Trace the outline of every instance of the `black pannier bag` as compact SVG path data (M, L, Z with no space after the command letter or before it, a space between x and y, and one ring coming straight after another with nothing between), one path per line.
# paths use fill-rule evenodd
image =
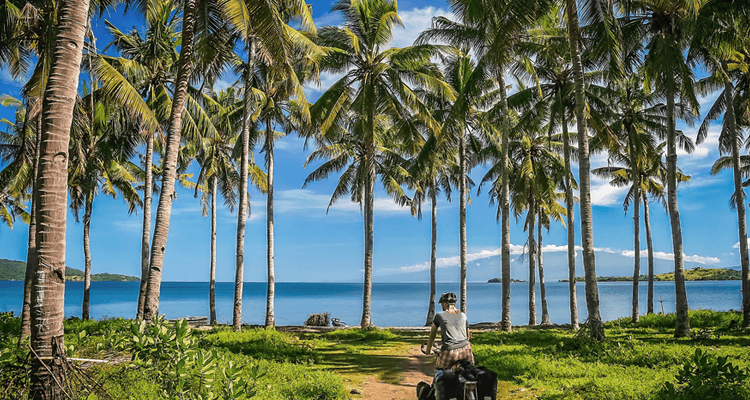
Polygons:
M465 381L473 381L477 383L477 392L478 400L496 400L497 394L497 374L485 367L472 365L468 362L462 362L462 368L460 373Z
M475 368L478 370L477 379L477 390L478 400L496 400L497 396L497 374L490 370L483 367L479 366Z
M435 391L433 387L428 383L424 381L420 381L417 385L416 389L417 393L417 400L435 400Z
M441 376L436 379L433 384L437 393L440 397L435 400L450 400L452 399L463 400L464 397L463 392L463 386L458 375L449 369L446 369Z

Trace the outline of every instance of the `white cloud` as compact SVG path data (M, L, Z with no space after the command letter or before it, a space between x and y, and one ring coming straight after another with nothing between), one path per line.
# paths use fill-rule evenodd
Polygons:
M625 195L628 191L628 187L615 187L609 184L609 180L591 176L591 200L593 205L602 206L608 206L621 205Z
M394 39L390 45L393 47L407 47L412 45L420 33L431 27L432 19L437 16L444 16L450 19L454 19L452 13L441 8L436 8L431 6L424 8L417 8L410 10L400 11L399 14L403 24L403 29L398 27L394 28Z
M428 262L395 268L385 268L380 271L387 274L396 273L406 273L423 271L430 269L430 262ZM501 248L484 250L474 253L467 254L467 262L485 259L491 257L501 255ZM692 255L685 255L685 261L703 264L717 264L722 261L715 257ZM450 257L444 257L436 259L436 268L443 268L456 267L460 262L460 256L454 256ZM594 247L596 253L607 253L619 255L626 257L634 258L634 250L621 250L606 248ZM543 247L544 253L553 252L562 252L567 251L567 245L562 245L548 244ZM525 246L519 245L511 244L511 255L519 255L524 253ZM674 258L672 253L658 252L654 252L654 257L658 259L673 260ZM645 250L641 250L641 257L646 257L647 251ZM576 251L582 251L582 246L576 245Z
M733 245L734 250L735 249L739 249L739 245L740 245L739 241ZM747 241L748 241L748 245L750 245L750 238L748 238Z

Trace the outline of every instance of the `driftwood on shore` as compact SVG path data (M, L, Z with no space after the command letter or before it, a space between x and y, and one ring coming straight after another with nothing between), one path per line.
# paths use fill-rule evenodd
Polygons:
M327 312L323 313L314 313L310 315L307 319L304 324L306 326L310 326L325 327L329 326L330 320L330 314Z

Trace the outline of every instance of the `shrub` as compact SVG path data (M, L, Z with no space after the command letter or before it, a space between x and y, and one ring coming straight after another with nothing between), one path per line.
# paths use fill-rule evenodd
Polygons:
M727 356L718 356L696 349L694 355L686 361L675 377L676 385L669 381L664 383L662 390L659 394L658 399L668 400L677 399L745 399L750 397L750 391L746 384L749 374L747 369L742 369L729 362Z

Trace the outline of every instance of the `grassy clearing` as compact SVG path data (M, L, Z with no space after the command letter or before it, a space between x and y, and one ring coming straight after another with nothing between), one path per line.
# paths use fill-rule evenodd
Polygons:
M724 356L735 366L746 371L750 364L750 338L745 330L730 329L740 317L737 313L720 313L709 311L692 311L690 315L694 338L673 339L674 315L652 315L643 317L640 323L634 325L628 318L605 324L607 341L603 343L596 343L584 338L575 338L572 331L553 329L544 330L517 329L512 333L491 332L474 335L473 344L477 361L498 373L500 379L536 389L538 394L544 399L652 399L664 394L664 382L676 382L675 376L693 356L696 349L715 356ZM729 398L749 398L750 382L744 381L743 388ZM692 398L684 393L680 398Z
M379 381L394 384L401 383L407 351L425 340L427 332L346 329L325 333L285 333L262 329L248 329L240 333L224 327L205 332L186 329L164 323L151 329L128 320L115 319L103 321L66 321L66 345L69 356L104 359L136 360L117 365L97 365L87 371L102 381L113 399L172 399L176 392L184 392L186 399L239 398L238 386L247 398L270 400L302 399L339 400L350 398L349 389L360 386L366 377L373 376ZM599 344L568 330L516 328L513 332L477 332L472 340L477 362L499 373L498 398L527 399L540 397L546 399L750 399L750 333L737 328L741 315L735 312L698 311L690 312L693 337L673 339L674 315L648 315L635 325L628 318L605 323L607 341ZM16 350L15 339L20 326L19 319L0 314L0 381L7 381L7 365L25 356L25 352ZM5 391L0 398L24 399L17 392ZM213 398L205 395L207 385L211 387Z

